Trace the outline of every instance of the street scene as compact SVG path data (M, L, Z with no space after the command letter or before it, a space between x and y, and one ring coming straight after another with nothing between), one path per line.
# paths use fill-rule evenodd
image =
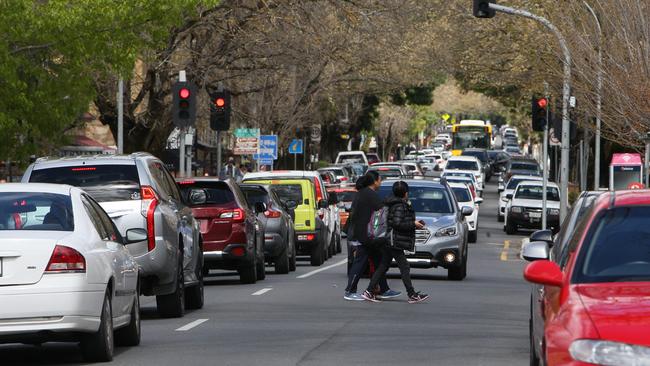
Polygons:
M0 4L4 39L0 41L0 83L5 86L0 109L0 365L397 365L650 365L650 230L650 123L647 99L650 82L650 2L625 0L589 0L558 3L552 0L248 1L190 0L123 3L106 0L71 2L17 0Z

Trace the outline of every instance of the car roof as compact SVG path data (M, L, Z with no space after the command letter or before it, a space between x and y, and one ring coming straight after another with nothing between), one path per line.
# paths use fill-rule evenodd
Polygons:
M448 159L450 161L456 160L461 161L480 161L477 157L473 156L464 156L460 155L462 156L453 156Z
M285 178L292 179L292 178L297 179L301 178L305 179L310 179L314 178L319 177L319 173L316 171L290 171L257 172L253 173L246 173L243 178L245 180L257 180Z
M3 184L0 184L0 193L18 192L33 193L48 193L66 195L70 195L74 191L80 191L80 189L69 185L60 184L40 183L7 183Z
M411 187L426 187L441 188L445 188L445 185L438 180L414 179L399 179L406 183ZM382 180L381 186L392 186L396 180Z
M137 152L131 154L117 155L101 154L70 157L44 157L37 159L34 163L34 170L57 167L76 166L86 164L99 165L118 164L129 165L134 164L136 159L141 158L157 158L149 153L141 152Z
M514 179L536 181L541 181L543 178L539 176L534 176L517 174L512 176L511 175L510 179Z
M535 186L543 186L543 185L542 181L536 180L526 180L518 183L518 186L526 185ZM557 184L549 181L548 183L547 181L547 187L550 187L559 188Z

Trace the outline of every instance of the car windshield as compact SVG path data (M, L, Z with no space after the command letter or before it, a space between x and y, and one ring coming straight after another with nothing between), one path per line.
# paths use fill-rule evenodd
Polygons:
M462 154L464 156L472 156L476 157L483 162L486 162L487 160L487 156L486 152L482 151L463 151Z
M464 187L452 187L453 191L457 201L460 202L465 202L470 201L472 200L471 195L468 189Z
M300 205L303 201L303 196L302 189L301 185L297 184L276 184L271 186L272 191L278 196L283 203L285 203L288 201L293 201Z
M339 191L335 193L337 193L337 197L339 201L344 202L352 202L357 192L355 191Z
M135 165L84 165L82 166L73 166L53 168L37 169L32 171L29 181L33 183L43 183L66 184L82 188L98 202L140 200L140 186L138 173Z
M411 186L409 190L409 200L413 208L416 213L450 214L454 212L452 201L447 192L444 188L428 187L415 187ZM380 188L379 195L384 198L392 193L392 185L388 186L383 186Z
M338 163L365 163L365 161L362 154L347 154L345 155L340 155L337 160Z
M446 166L446 169L468 170L479 170L478 165L476 161L453 160L449 160Z
M527 179L524 178L518 179L513 178L508 181L508 183L506 189L513 190L515 189L520 182L527 180Z
M402 176L402 172L400 168L394 167L382 167L375 169L371 169L372 171L376 171L380 176L382 179L389 178L398 178Z
M475 181L475 176L471 173L467 172L469 173L462 172L464 173L456 172L448 172L444 174L444 177L465 177L469 178L473 181Z
M511 166L511 170L523 170L538 171L538 166L534 164L526 163L512 163Z
M180 181L179 185L181 189L181 193L187 203L189 200L190 192L194 189L201 189L205 191L206 195L206 200L205 204L199 205L189 205L192 207L207 205L225 205L233 203L235 201L235 197L227 183L220 181L188 181Z
M608 210L596 220L583 244L577 265L576 278L578 283L637 281L650 281L650 228L647 224L650 220L650 206L632 206L630 207L619 207Z
M67 195L44 193L4 192L0 194L0 230L62 231L74 231L74 218L71 200Z
M514 198L522 199L541 200L543 199L542 193L544 191L542 186L523 185L518 187ZM554 201L560 201L560 198L558 189L554 187L547 187L547 200Z
M265 203L268 207L270 199L268 193L264 189L253 187L240 186L240 187L246 198L248 203L249 207L254 208L256 203L260 202Z

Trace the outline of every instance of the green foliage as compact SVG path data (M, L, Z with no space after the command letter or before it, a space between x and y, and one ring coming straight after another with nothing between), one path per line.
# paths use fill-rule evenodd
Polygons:
M87 111L94 94L94 78L111 73L126 75L132 71L135 60L148 49L154 50L164 44L171 28L181 23L187 15L187 9L195 9L205 1L193 0L173 0L160 1L138 0L97 0L51 1L12 0L0 2L0 103L0 157L11 156L20 158L28 154L48 152L65 139L62 132L73 125L82 112Z

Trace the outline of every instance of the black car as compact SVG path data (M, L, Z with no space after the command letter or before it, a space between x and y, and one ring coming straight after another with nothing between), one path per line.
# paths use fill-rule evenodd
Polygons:
M283 204L277 194L271 190L269 186L258 184L240 184L240 187L246 198L250 207L253 209L257 204L262 203L266 206L266 210L257 214L264 227L264 247L265 261L270 264L274 265L276 274L286 274L296 269L296 254L293 218L295 207L288 207Z
M500 173L505 172L507 165L511 158L511 157L507 152L500 150L487 150L488 155L492 169L493 174L497 174Z
M512 158L508 163L506 169L506 173L503 181L509 180L511 176L516 175L522 175L541 176L541 170L538 163L535 159L525 158Z
M478 148L467 148L462 151L462 156L473 156L479 159L481 162L484 174L485 174L485 181L488 182L490 181L492 175L495 173L491 165L488 153L486 149Z

